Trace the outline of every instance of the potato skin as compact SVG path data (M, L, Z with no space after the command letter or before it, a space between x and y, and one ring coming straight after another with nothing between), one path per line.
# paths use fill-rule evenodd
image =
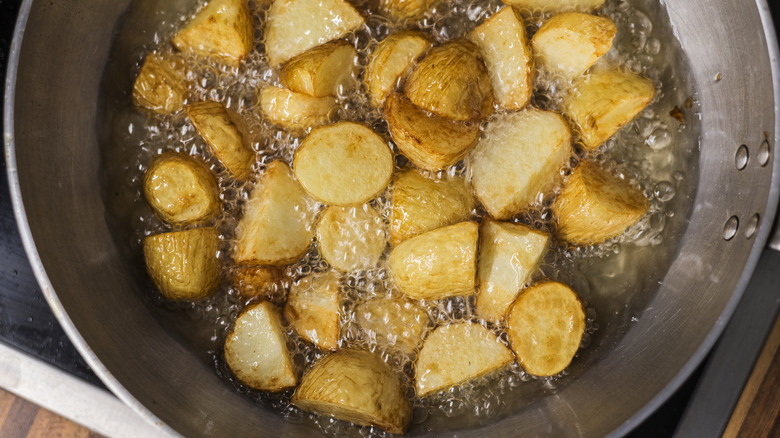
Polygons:
M240 180L248 178L251 173L255 155L249 143L249 136L243 120L239 115L217 102L206 101L187 106L187 114L199 134L206 142L212 151L231 175Z
M341 327L340 318L341 299L340 294L340 282L337 275L332 271L320 276L312 276L304 278L297 284L292 286L283 312L285 317L301 338L314 344L322 350L337 350Z
M399 31L392 34L378 43L372 54L364 76L364 81L367 92L371 98L371 102L374 107L381 108L387 98L396 88L399 81L404 79L416 60L431 47L432 42L426 35L418 31Z
M259 104L263 115L276 125L294 130L300 130L329 123L338 109L337 99L330 97L314 97L273 86L261 88L259 98Z
M409 20L417 20L423 17L425 13L441 1L442 0L381 0L381 8L390 16L395 19L400 21Z
M342 40L327 43L313 48L293 58L284 64L280 72L280 80L283 86L292 91L316 97L336 96L341 88L342 93L348 93L354 87L357 74L357 52L349 42Z
M502 0L506 4L516 7L524 13L536 13L540 12L553 13L557 13L571 11L582 11L580 12L592 11L601 7L605 2L605 0Z
M153 53L146 56L135 81L132 93L133 104L137 107L143 108L162 115L172 115L183 109L187 92L187 87L183 64L177 59L169 59Z
M399 352L408 356L413 356L429 328L430 318L426 312L416 301L400 298L391 298L379 297L362 303L355 308L355 319L365 336L375 339L380 347Z
M248 7L247 0L210 0L196 15L194 19L174 36L172 43L178 50L191 52L197 55L206 57L214 55L229 65L237 66L250 52L253 45L254 29L252 17Z

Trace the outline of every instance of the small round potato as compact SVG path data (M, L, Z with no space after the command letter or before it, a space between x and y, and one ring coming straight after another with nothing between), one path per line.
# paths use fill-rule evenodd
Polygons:
M367 269L376 266L387 244L387 234L384 223L378 211L369 205L365 204L361 206L348 207L340 206L331 206L324 212L317 229L317 237L321 254L330 265L342 271L352 271L360 269Z

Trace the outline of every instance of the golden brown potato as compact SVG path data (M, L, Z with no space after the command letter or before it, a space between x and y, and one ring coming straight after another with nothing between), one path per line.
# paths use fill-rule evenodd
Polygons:
M193 20L178 32L172 40L173 45L178 49L185 52L190 52L200 56L217 56L227 64L236 66L251 52L253 45L254 31L253 20L247 4L247 0L210 0L196 15Z
M168 300L196 300L208 297L216 291L220 283L220 266L217 256L219 241L219 233L214 227L208 227L160 234L146 237L143 241L143 251L147 270L160 292Z
M423 17L425 13L438 4L440 0L381 0L382 9L391 17L399 21L408 20L417 20Z
M372 425L397 434L404 434L411 420L411 408L405 396L399 375L377 356L368 351L355 349L344 349L329 355L317 362L304 376L292 399L293 404L306 411L312 411L364 426Z
M278 268L253 264L245 264L236 265L232 270L232 282L233 286L244 299L250 299L258 297L262 297L275 303L281 303L286 297L286 293L282 283L282 275Z
M423 308L414 301L398 298L375 298L358 305L355 310L355 320L361 329L364 335L382 347L397 351L408 356L413 355L417 349L426 333L430 324L430 318Z
M313 97L300 93L296 93L280 87L269 86L261 89L260 93L259 102L262 114L272 122L282 127L293 129L304 129L329 123L338 110L338 104L336 99L332 97Z
M385 140L368 127L354 122L341 122L334 124L315 128L301 143L295 153L293 165L296 176L306 191L325 204L346 205L361 204L379 195L389 183L394 169L393 155Z
M384 102L388 95L398 88L399 81L404 79L416 60L431 47L431 40L425 35L418 31L400 31L392 34L377 44L372 54L364 76L364 82L373 106L379 108L383 107Z
M284 316L301 338L314 344L322 350L337 350L340 333L340 310L341 306L340 291L340 282L338 276L332 271L323 275L306 277L297 284L292 286L284 310Z
M208 102L192 104L187 107L187 113L193 125L226 169L237 179L245 179L250 176L255 155L250 145L250 139L243 120L239 115L217 102Z
M438 115L458 120L479 120L493 113L493 97L488 72L476 46L466 39L451 40L430 50L408 77L403 92L415 105Z
M341 271L352 271L362 269L369 269L376 266L387 244L387 234L385 224L378 211L370 205L366 204L360 206L329 206L321 217L317 230L317 237L320 252L325 260L332 266Z
M324 44L308 50L285 63L280 72L280 80L283 86L292 91L315 97L335 96L340 93L345 94L355 88L358 64L357 51L349 42L341 40Z
M187 91L186 79L183 64L177 59L164 57L151 53L146 56L135 81L132 93L132 99L135 106L147 109L163 115L175 114L183 108Z
M454 165L464 157L476 143L481 132L479 121L459 121L431 114L414 105L405 97L398 93L394 93L386 100L385 111L385 116L391 136L398 149L403 154L416 166L423 169L435 171Z
M584 12L596 10L604 4L606 0L502 0L505 4L513 6L526 13L537 13L541 12L552 13L557 13L571 11L579 11Z
M472 295L475 291L476 258L477 252L478 226L476 222L464 222L430 231L407 240L392 249L389 258L389 267L396 285L400 292L414 299L434 300L459 295Z
M244 384L252 388L268 391L278 391L297 385L297 379L286 343L287 339L278 310L269 302L265 301L247 307L238 317L232 330L226 340L224 347L224 356L226 362L235 376Z
M530 374L540 376L550 376L560 373L570 364L579 347L585 328L585 315L581 304L575 292L565 285L557 282L546 281L529 287L518 297L507 316L507 330L512 347L521 366Z
M642 192L624 181L608 173L596 163L587 160L580 163L565 181L563 188L553 204L553 212L557 222L557 233L562 239L575 244L594 244L619 235L644 216L649 206L649 202Z

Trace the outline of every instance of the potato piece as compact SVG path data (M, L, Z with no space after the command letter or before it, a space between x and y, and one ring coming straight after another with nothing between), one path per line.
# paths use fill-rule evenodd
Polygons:
M219 241L219 233L214 227L192 229L149 236L143 239L143 250L147 270L160 292L168 300L196 300L208 297L216 291L220 283L220 266L217 256Z
M482 318L493 323L501 323L507 311L520 292L521 288L526 284L537 269L549 245L550 236L521 224L494 221L488 218L481 223L480 232L479 261L477 274L479 283L476 302L476 314Z
M415 105L401 94L394 93L387 100L385 108L385 115L391 136L399 150L416 166L423 169L435 171L454 165L464 157L476 143L481 132L479 122L454 120L428 113Z
M490 215L497 220L508 219L533 204L540 194L552 191L560 179L560 170L567 162L572 152L570 127L559 114L529 107L519 112L503 114L489 123L482 138L471 152L470 157L471 181L476 195Z
M262 114L273 123L286 128L297 129L304 129L329 123L338 110L338 104L336 99L332 97L325 97L319 98L297 93L278 87L269 86L261 89L259 101Z
M251 173L255 155L249 143L249 136L242 118L236 113L217 102L201 102L187 106L187 113L193 125L226 169L237 179L247 179Z
M426 333L430 324L430 318L423 308L415 302L406 299L394 298L375 298L360 304L355 310L355 320L365 334L380 345L397 351L405 355L410 356L414 354Z
M232 271L233 286L244 299L249 299L257 297L262 297L275 303L281 303L286 297L286 291L281 283L282 275L278 268L252 264L241 264L235 266Z
M357 51L349 42L341 40L315 47L293 58L284 65L280 72L280 80L283 86L294 92L301 93L315 97L335 96L340 93L344 94L355 88L358 64Z
M565 285L557 282L548 281L529 287L518 297L507 316L507 330L510 342L520 364L529 374L540 376L550 376L560 373L570 364L580 345L585 330L585 315L581 304L575 292Z
M537 13L541 12L552 13L557 13L571 11L592 11L601 7L605 2L605 0L502 0L505 4L513 6L523 12Z
M158 156L152 161L144 175L144 196L155 214L162 220L172 225L188 224L208 221L214 218L221 210L221 204L219 198L219 188L215 178L203 162L185 154L167 152Z
M305 192L294 178L290 169L283 161L274 161L268 165L259 182L255 187L244 209L244 213L237 227L237 247L235 253L235 262L252 262L260 264L281 265L292 263L299 259L308 249L314 236L314 221L316 213L312 208Z
M347 205L364 203L380 194L388 184L392 176L394 165L393 155L385 140L368 127L352 122L341 122L334 124L316 128L304 139L295 153L293 166L296 176L306 191L325 204Z
M275 0L268 11L265 32L265 47L269 62L272 66L276 67L309 49L341 37L363 25L365 20L346 0Z
M515 9L510 6L503 8L473 30L468 37L479 49L483 57L489 75L494 98L500 107L512 110L521 109L527 105L533 93L533 84L535 71L533 54L529 45L525 24Z
M253 20L247 4L247 0L210 0L195 16L192 20L173 37L172 43L178 50L206 57L216 56L227 64L236 66L249 54L253 47L254 29Z
M381 0L381 4L382 10L386 12L389 16L399 21L412 20L416 21L423 17L425 13L438 4L440 0Z
M332 266L341 271L352 271L360 269L369 269L376 266L387 244L387 234L385 224L378 211L367 203L361 206L329 206L320 220L317 230L317 237L320 252L325 260Z
M321 276L304 278L297 285L293 285L290 291L287 303L284 309L284 316L301 338L314 344L322 350L337 350L340 333L340 309L341 305L340 292L340 282L338 277L333 271Z
M183 64L177 59L169 59L150 52L145 58L134 84L132 95L133 104L137 107L144 108L163 115L170 115L179 112L184 106L187 89L186 79Z
M399 81L403 79L419 57L432 46L431 40L420 31L400 31L392 34L377 44L370 58L364 78L365 85L373 106L379 108L383 107L384 101L398 86Z
M508 347L492 332L480 324L466 321L439 326L430 333L424 342L414 366L416 395L421 397L501 369L514 361L514 356Z
M238 317L233 328L227 338L224 347L224 356L226 362L236 377L244 384L252 388L269 391L278 391L297 385L297 379L287 347L287 340L278 310L269 302L265 301L247 307Z
M575 244L594 244L619 235L643 217L649 207L649 202L641 191L600 168L598 164L586 160L580 163L565 181L562 190L553 204L553 210L557 223L557 233L562 239Z
M355 349L345 349L331 354L317 362L304 376L300 385L293 396L292 403L301 409L331 416L363 426L376 426L396 434L404 434L411 420L411 408L405 396L399 375L377 356L368 351Z
M408 77L404 90L405 95L416 105L438 115L458 120L479 120L493 113L493 97L488 73L477 47L470 41L462 39L447 42L430 50Z
M445 178L437 181L425 177L413 170L408 170L397 175L393 185L392 206L390 222L390 233L392 245L397 245L407 239L434 229L464 221L469 219L475 206L475 201L467 184L462 177Z
M389 267L396 285L401 292L414 299L434 300L459 295L472 295L475 291L476 257L478 233L478 225L474 222L464 222L430 231L405 241L392 250L389 257Z
M608 139L646 107L653 98L655 93L655 88L652 81L636 74L614 70L607 70L592 73L582 77L575 82L573 91L565 104L567 114L581 133L584 146L591 150L596 148Z
M579 76L594 64L598 59L609 51L616 33L616 27L611 19L584 13L570 12L556 15L546 21L534 35L531 42L538 65L546 70L562 74L565 78L569 79Z

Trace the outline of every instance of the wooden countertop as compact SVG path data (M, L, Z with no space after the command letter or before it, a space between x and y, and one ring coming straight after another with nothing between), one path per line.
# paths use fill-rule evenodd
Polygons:
M82 438L96 438L102 436L90 430L8 392L0 389L0 437L7 438L35 438L39 437Z

